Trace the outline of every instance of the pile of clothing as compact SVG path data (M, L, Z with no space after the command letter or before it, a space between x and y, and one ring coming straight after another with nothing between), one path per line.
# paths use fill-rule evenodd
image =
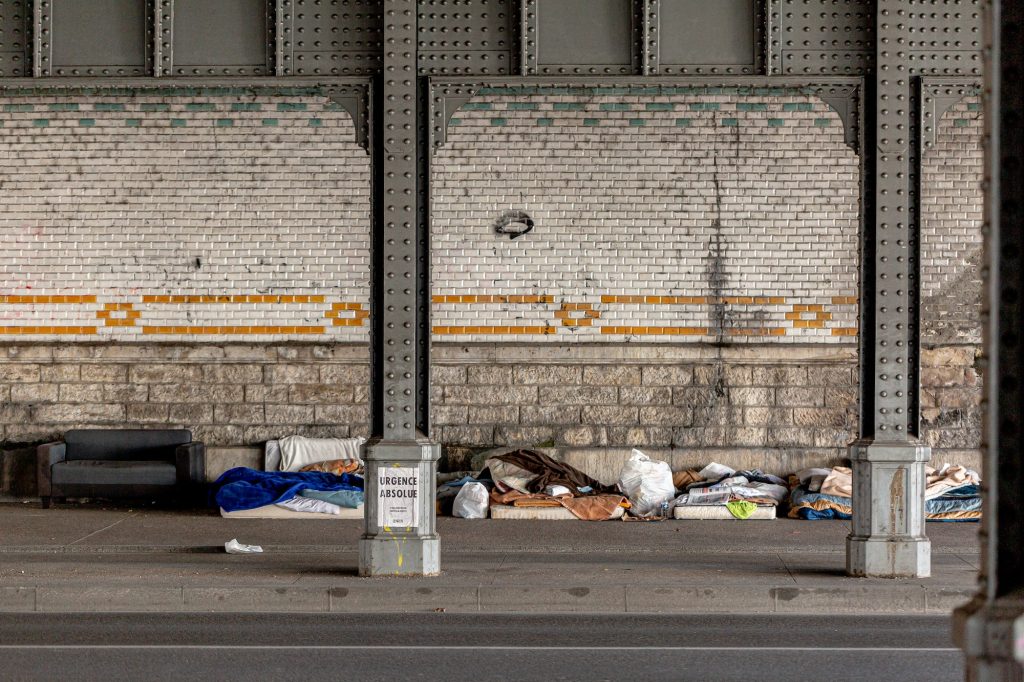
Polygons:
M835 467L831 469L811 468L790 476L789 517L808 520L829 519L850 519L852 515L852 470L845 467ZM939 469L926 467L927 485L925 497L925 514L927 520L952 522L959 521L978 521L981 517L980 475L973 470L957 465L946 464Z
M363 464L358 454L362 439L311 439L293 435L279 441L281 456L281 471L262 471L244 467L237 467L224 472L214 483L211 490L212 501L225 513L254 510L263 507L276 507L295 512L340 515L342 508L357 509L364 504Z
M671 506L695 506L724 505L735 518L745 519L751 516L758 506L768 506L777 507L785 498L789 491L783 479L757 469L737 471L727 466L712 462L700 471L690 470L673 472L673 483L680 493L674 500Z
M522 507L563 507L581 520L600 521L611 519L619 507L629 508L629 501L613 486L604 485L568 464L556 461L541 452L522 449L491 458L486 463L486 468L477 479L494 482L490 497L492 504Z

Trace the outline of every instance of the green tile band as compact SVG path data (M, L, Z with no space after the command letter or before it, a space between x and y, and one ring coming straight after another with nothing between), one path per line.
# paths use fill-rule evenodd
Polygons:
M600 120L595 118L586 118L582 121L584 126L600 126Z
M311 118L309 121L309 125L312 127L318 127L322 126L323 121L319 118Z
M278 119L274 118L263 118L262 121L262 125L267 126L278 126Z
M624 103L602 103L599 108L603 111L629 111L632 107L628 104Z
M262 105L258 103L233 103L230 110L239 112L244 111L262 111Z
M731 127L736 127L740 124L737 118L724 118L720 120L722 126Z
M128 118L125 122L128 127L137 127L141 126L142 120L138 118Z
M170 105L166 103L142 103L141 108L142 112L165 112L170 111Z
M645 107L647 111L674 111L676 106L672 103L661 103L655 102L653 103L647 103Z
M306 103L277 103L277 111L283 112L294 111L306 111L307 107Z
M461 107L464 110L471 111L478 110L487 111L492 109L492 103L481 103L479 102L475 103L471 102L467 103Z
M582 111L586 108L582 103L570 102L557 102L553 104L553 109L556 111Z
M96 103L92 106L94 111L114 112L125 111L126 109L125 105L120 103Z
M703 103L691 103L689 106L690 110L695 111L718 111L720 107L719 103L709 102L705 102Z
M817 127L828 127L832 125L832 120L827 118L816 118L814 121L814 125Z
M187 123L185 119L175 118L171 118L170 123L171 127L186 127Z
M490 125L495 126L505 126L507 123L507 119L503 118L490 118Z
M646 122L644 119L638 118L633 118L628 121L628 125L635 127L640 127L645 126Z
M216 127L231 127L234 125L234 121L231 119L222 118L218 118L216 121Z
M748 103L742 102L737 104L737 111L749 112L762 111L767 111L767 104L763 103Z
M525 102L510 102L508 105L508 110L513 111L534 111L539 109L539 105L537 103Z
M537 119L537 124L541 126L551 126L554 122L554 118L543 117Z
M187 103L185 106L186 110L191 112L212 111L216 111L216 106L211 103Z
M676 127L690 127L692 124L692 119L688 118L677 118L675 122Z
M83 118L78 120L79 125L85 127L91 127L95 125L95 119L91 118Z
M52 103L48 105L49 111L79 111L79 104L75 103Z
M785 126L785 120L780 118L768 118L768 125L771 127L781 127Z

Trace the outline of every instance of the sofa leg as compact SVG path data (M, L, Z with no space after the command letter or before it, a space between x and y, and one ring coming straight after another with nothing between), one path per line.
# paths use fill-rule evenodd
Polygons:
M44 509L49 509L51 506L51 497L47 496L40 497L41 507Z

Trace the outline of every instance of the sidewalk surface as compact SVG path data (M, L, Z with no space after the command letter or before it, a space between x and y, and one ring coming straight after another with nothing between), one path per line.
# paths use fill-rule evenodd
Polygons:
M0 612L224 611L367 612L438 611L454 612L727 613L948 613L974 593L979 565L977 524L927 524L932 543L932 577L928 579L857 579L844 576L846 521L678 521L648 522L500 521L439 518L438 529L442 544L442 576L430 578L361 578L356 575L361 521L224 519L215 513L89 506L42 509L34 504L0 504ZM222 544L232 539L263 546L263 555L225 555Z

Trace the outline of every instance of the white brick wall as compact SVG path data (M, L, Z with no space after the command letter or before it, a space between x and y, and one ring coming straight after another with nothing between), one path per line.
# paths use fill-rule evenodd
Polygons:
M369 288L369 156L355 144L350 117L324 97L306 94L281 96L227 95L190 91L180 95L11 97L0 100L0 245L5 256L0 265L0 338L21 336L131 339L198 338L208 340L244 337L266 339L316 335L338 340L366 341Z
M732 341L842 342L851 340L856 328L858 213L858 158L845 143L839 117L822 102L804 95L679 94L663 95L597 94L521 95L506 92L480 95L456 114L445 147L436 155L433 192L434 338L460 340L704 341L722 338ZM494 233L494 222L507 210L525 210L537 224L533 232L514 241Z
M922 170L921 213L921 260L922 340L927 343L980 343L982 215L983 205L982 179L983 171L983 152L982 145L983 123L979 98L970 97L953 106L939 122L935 144L925 155Z

